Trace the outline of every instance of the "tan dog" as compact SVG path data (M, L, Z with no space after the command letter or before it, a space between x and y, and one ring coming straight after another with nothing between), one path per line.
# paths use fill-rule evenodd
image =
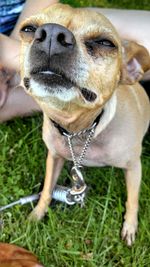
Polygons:
M150 115L150 107L147 95L137 81L141 78L143 73L150 68L150 58L148 52L143 47L138 45L133 42L124 41L123 46L119 37L111 23L102 15L85 9L74 9L65 5L57 4L26 20L23 24L20 32L22 40L22 79L28 93L37 101L44 113L43 138L48 149L48 154L46 166L46 176L43 190L38 204L32 213L32 218L41 219L44 215L50 202L50 194L55 186L60 172L64 163L64 159L72 160L72 156L70 152L67 137L61 134L60 128L68 132L77 132L85 129L91 126L100 113L101 114L94 135L87 152L83 160L83 165L90 166L103 166L110 165L124 169L127 188L127 198L125 220L122 231L122 236L130 246L134 240L137 228L138 198L141 179L141 145L143 137L148 127ZM87 133L82 139L74 138L73 143L73 148L76 158L80 157L81 149L87 138Z

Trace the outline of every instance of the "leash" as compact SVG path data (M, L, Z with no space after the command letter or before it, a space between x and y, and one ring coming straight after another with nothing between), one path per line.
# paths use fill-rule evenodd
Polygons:
M53 191L52 194L52 198L55 200L63 202L69 205L73 205L76 203L72 201L69 196L68 196L71 189L66 187L57 185ZM40 197L40 193L38 194L36 194L20 198L20 199L7 205L0 207L0 212L4 210L12 207L16 205L22 205L33 202L33 201L37 201Z

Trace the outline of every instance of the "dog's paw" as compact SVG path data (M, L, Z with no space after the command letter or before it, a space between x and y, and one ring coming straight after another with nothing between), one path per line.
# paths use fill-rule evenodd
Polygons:
M42 193L40 199L38 203L31 213L30 212L29 219L30 220L34 221L38 221L40 220L44 217L48 210L49 204L50 206L51 198L50 199L49 194L47 198L42 197Z
M28 219L31 221L40 221L44 216L46 212L47 211L42 209L39 207L37 205L29 215Z
M129 247L134 243L137 230L137 224L132 224L128 223L125 221L123 225L122 231L121 234L123 241L124 239L126 243Z

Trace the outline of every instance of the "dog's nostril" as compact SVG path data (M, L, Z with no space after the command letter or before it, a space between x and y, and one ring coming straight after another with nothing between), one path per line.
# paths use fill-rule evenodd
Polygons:
M57 37L57 42L59 42L62 46L67 47L72 47L74 42L73 41L72 39L68 38L67 37L64 33L59 33Z
M47 35L46 31L43 29L42 28L41 33L40 41L44 41L46 39Z
M57 41L64 46L66 45L65 39L65 35L62 33L60 33L57 37Z
M41 42L45 40L47 36L47 34L45 30L43 29L41 29L37 31L35 37L37 38L35 39Z

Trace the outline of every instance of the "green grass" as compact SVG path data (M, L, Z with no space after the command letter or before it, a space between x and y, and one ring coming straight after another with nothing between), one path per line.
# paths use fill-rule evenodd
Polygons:
M31 204L23 206L16 206L1 213L0 218L1 227L0 240L4 242L10 242L25 247L36 254L46 267L54 266L59 267L66 266L71 267L97 267L108 266L141 267L150 266L150 248L149 244L150 236L150 228L149 224L150 218L150 183L149 179L150 175L149 162L150 142L149 137L145 137L142 160L143 166L143 179L141 188L140 205L139 232L135 244L132 248L127 248L120 238L120 231L123 220L124 206L126 194L123 174L121 170L112 168L86 168L86 181L90 188L85 207L81 209L78 205L74 206L69 206L59 203L53 203L46 216L40 223L31 223L26 219L32 208ZM16 200L21 197L34 193L39 192L43 179L45 168L46 149L41 139L41 131L42 119L40 115L35 117L20 119L1 125L0 136L0 163L1 161L0 172L1 176L0 183L0 206L4 205ZM66 165L60 177L59 184L66 184L68 179L68 166Z
M35 253L46 267L118 267L150 267L150 218L150 170L149 166L150 158L150 138L148 135L144 141L142 161L143 169L143 178L141 188L139 218L139 229L137 238L135 244L132 248L127 248L120 238L120 232L125 209L124 206L126 197L126 193L123 174L121 170L112 168L86 168L86 181L90 188L86 201L85 207L81 209L78 205L74 206L69 206L59 203L53 203L44 219L38 223L32 223L27 220L28 215L32 209L32 205L16 206L1 213L0 216L0 240L4 242L8 242L22 246ZM42 186L45 169L46 149L41 137L42 116L39 115L31 118L18 119L0 125L0 206L5 205L20 198L40 191ZM131 8L140 7L145 2L145 9L149 9L150 6L149 1L136 1L136 6L134 1L107 1L62 1L81 5L96 5L109 7L115 6L123 8L127 7ZM68 180L68 165L66 164L59 180L59 184L67 184Z
M148 0L93 0L95 1L91 0L63 0L60 2L65 3L66 3L76 7L81 6L101 7L110 8L114 8L139 9L150 10L150 1Z

